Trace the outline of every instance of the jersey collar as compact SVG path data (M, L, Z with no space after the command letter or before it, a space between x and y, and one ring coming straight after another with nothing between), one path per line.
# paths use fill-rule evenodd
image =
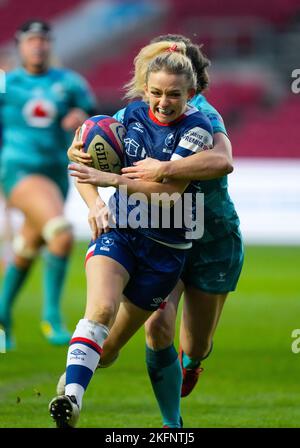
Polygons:
M172 121L168 123L163 123L158 120L153 113L149 106L149 110L148 114L150 119L155 123L161 126L171 126L177 123L186 117L186 114L184 113L177 118L177 119Z

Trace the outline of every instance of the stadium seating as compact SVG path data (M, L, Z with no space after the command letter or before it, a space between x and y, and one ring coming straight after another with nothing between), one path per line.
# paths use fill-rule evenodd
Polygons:
M231 81L212 81L211 86L205 95L209 102L221 113L225 120L232 120L236 114L248 107L259 104L264 98L265 89L262 83L246 81L235 79Z
M123 96L122 86L129 80L133 65L133 60L139 49L155 35L170 32L181 32L190 36L193 40L206 43L204 49L217 65L219 53L210 50L227 47L223 41L225 34L213 31L218 29L217 25L224 21L224 26L232 21L237 24L247 20L249 27L242 32L239 27L227 36L229 40L234 36L239 43L236 47L244 51L251 47L257 31L261 31L263 25L279 29L287 25L300 8L299 0L273 0L271 9L268 2L252 0L249 4L238 0L226 0L226 7L220 7L220 0L212 0L199 4L199 0L167 0L168 11L157 26L143 32L135 28L133 35L126 34L126 43L113 40L109 41L110 52L104 51L108 43L103 42L104 49L96 52L96 63L88 67L85 59L85 66L77 67L87 78L99 99L100 111L110 113L117 109L122 103L119 99ZM213 65L213 70L217 69L217 77L212 79L211 86L206 95L208 99L222 115L228 128L233 142L235 155L240 156L275 156L299 157L296 117L299 113L298 98L295 94L273 109L262 110L261 106L264 102L266 91L265 82L236 73L231 80L228 74L224 77L220 66ZM87 3L83 0L56 0L41 2L37 0L27 0L26 7L21 9L19 0L7 0L0 2L1 25L0 32L0 45L5 44L19 24L30 17L36 16L49 20L62 16ZM69 54L73 53L67 49L67 39L59 47ZM203 26L198 33L192 34L202 22ZM74 53L74 58L77 62L83 60ZM228 51L232 50L232 42L228 41ZM110 105L111 110L102 109L102 107ZM218 48L218 39L224 45ZM64 30L64 21L59 26ZM287 149L285 143L288 139L289 144ZM60 57L64 61L64 53ZM73 43L72 36L69 42ZM80 46L76 46L77 52Z
M170 32L184 34L192 37L194 41L204 44L205 51L213 59L227 56L233 54L237 56L253 52L256 53L264 50L273 39L274 33L287 29L295 14L300 13L300 5L298 0L273 0L271 7L269 2L254 0L246 3L238 0L228 0L224 2L213 0L201 3L197 0L191 0L187 2L180 0L169 0L169 11L162 29L162 33Z
M109 60L94 66L92 70L88 71L85 75L87 79L100 99L100 103L119 103L124 92L122 88L125 83L129 81L131 73L133 69L133 62L134 58L142 46L146 44L148 40L140 39L124 54L119 54Z
M299 1L297 0L273 0L271 7L269 2L265 2L260 0L253 0L250 2L243 2L239 0L226 0L226 7L221 7L224 5L218 0L211 0L207 2L201 2L201 6L199 7L199 0L189 0L188 2L180 0L168 0L172 6L172 15L178 18L176 20L182 20L195 14L195 10L197 15L203 17L207 16L214 17L254 17L263 19L267 22L277 25L283 24L290 19L295 12L295 10L300 8Z
M299 98L292 94L281 103L273 109L263 111L260 107L244 112L243 121L230 131L230 137L232 142L235 156L240 157L261 157L284 158L300 158L299 135L299 125L300 105Z
M1 27L0 28L0 42L2 43L7 40L11 39L13 31L23 22L30 18L34 18L36 17L42 19L50 20L55 16L63 13L70 9L74 9L79 4L85 2L82 0L63 0L65 1L55 0L42 2L38 0L26 0L26 7L20 7L20 0L8 0L0 4Z

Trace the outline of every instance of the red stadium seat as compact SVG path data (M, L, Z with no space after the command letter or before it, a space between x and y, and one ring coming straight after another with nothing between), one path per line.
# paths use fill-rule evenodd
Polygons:
M63 0L65 1L55 0L42 2L38 0L26 0L26 7L20 7L20 0L10 0L2 3L0 1L0 14L1 18L0 37L0 41L1 43L12 38L14 32L18 26L27 20L34 18L37 18L45 20L50 20L55 16L59 15L70 9L74 9L79 4L85 2L82 0Z
M263 111L257 108L244 115L243 120L235 129L230 132L230 137L233 145L234 155L238 157L257 157L296 158L300 157L298 122L300 113L300 105L298 96L294 95L289 97L282 103L272 110Z

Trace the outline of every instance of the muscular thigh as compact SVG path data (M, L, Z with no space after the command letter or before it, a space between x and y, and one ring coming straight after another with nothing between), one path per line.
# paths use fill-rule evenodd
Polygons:
M87 302L85 316L86 318L97 321L111 327L116 315L122 298L122 294L126 284L128 283L129 275L125 268L119 263L113 259L99 255L90 258L86 264L87 288ZM107 319L107 323L103 321Z
M63 214L63 208L64 204L62 195L56 184L50 179L44 176L36 175L32 175L21 180L18 184L12 191L9 201L11 206L17 208L23 212L28 222L40 232L47 221L52 218Z
M127 271L130 278L124 290L124 294L132 303L138 307L148 311L155 311L170 293L177 283L182 269L185 258L184 251L173 248L165 247L158 243L147 238L140 234L129 229L120 230L118 229L113 229L109 232L104 234L92 242L88 250L87 259L94 257L98 255L113 259L122 265Z

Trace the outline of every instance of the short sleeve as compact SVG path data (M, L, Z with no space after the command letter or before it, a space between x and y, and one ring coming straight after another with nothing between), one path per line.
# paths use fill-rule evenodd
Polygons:
M212 147L213 141L211 129L199 126L195 126L190 129L186 130L181 137L178 145L176 149L171 158L171 160L177 159L189 156Z
M74 72L69 73L70 80L69 87L71 91L71 107L76 107L84 110L88 115L94 115L97 111L97 104L96 99L89 85L85 79L80 75Z

